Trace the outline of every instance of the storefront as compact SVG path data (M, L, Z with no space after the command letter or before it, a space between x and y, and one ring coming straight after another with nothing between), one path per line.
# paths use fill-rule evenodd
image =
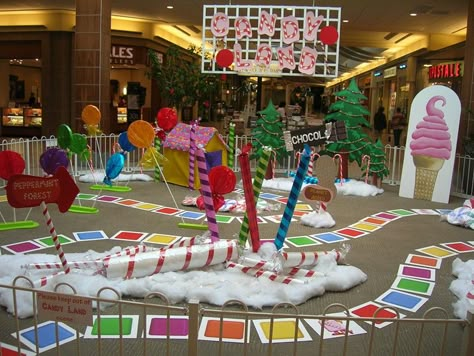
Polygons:
M447 61L449 62L433 63L424 67L423 69L426 73L426 75L428 82L424 87L428 85L442 85L447 86L457 93L460 98L461 94L462 84L464 69L464 61Z

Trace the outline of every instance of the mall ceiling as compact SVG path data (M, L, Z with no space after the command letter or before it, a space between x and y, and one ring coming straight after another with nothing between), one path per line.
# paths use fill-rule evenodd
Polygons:
M322 6L341 7L342 20L348 20L341 27L339 73L350 71L359 64L390 56L411 46L422 38L432 34L464 37L466 33L468 5L469 0L437 0L427 1L407 0L385 1L364 0L314 1L289 0L253 1L233 1L163 0L159 1L143 0L112 0L112 14L149 20L161 25L171 26L183 35L201 39L202 17L203 5L241 5L306 6ZM1 0L0 11L12 11L37 9L42 10L75 10L75 0ZM451 58L463 57L462 51L454 49L454 53L447 55ZM170 4L174 9L167 9ZM418 15L409 16L414 13Z

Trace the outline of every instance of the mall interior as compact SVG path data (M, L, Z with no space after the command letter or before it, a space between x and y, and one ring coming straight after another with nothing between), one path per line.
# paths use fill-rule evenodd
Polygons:
M96 105L101 111L101 130L105 133L118 133L127 130L133 109L127 99L134 93L139 94L142 101L139 110L142 119L153 122L157 111L168 104L159 89L160 83L147 75L150 68L149 50L153 50L165 64L167 49L177 44L181 49L202 48L201 22L184 25L173 25L176 16L181 16L186 21L191 21L192 15L170 15L170 21L164 27L162 19L168 17L164 4L158 5L164 9L160 19L152 19L137 15L144 1L133 2L127 6L138 11L117 9L124 2L107 0L65 1L45 1L23 1L21 6L11 1L2 2L0 9L0 104L2 112L0 137L36 137L54 135L59 124L66 123L78 132L85 132L80 117L82 109L89 104ZM345 0L342 3L338 76L329 78L270 76L244 76L232 74L214 75L207 84L214 88L206 101L180 108L180 118L185 121L200 115L203 124L216 126L225 133L228 120L245 121L237 134L245 134L252 125L252 116L267 105L270 99L276 105L285 102L288 115L306 118L300 125L317 122L322 118L335 98L333 94L346 87L351 79L355 78L359 88L367 98L365 104L372 115L366 118L373 124L373 115L381 105L389 118L399 106L407 116L414 96L425 87L435 84L447 85L459 95L463 109L461 119L458 151L462 153L462 139L472 137L474 130L474 0L459 1L466 9L459 9L465 16L465 23L456 24L448 36L441 27L438 33L406 33L391 31L388 12L379 22L386 22L385 41L392 43L383 48L381 43L373 38L355 40L356 32L345 32ZM418 8L422 15L442 16L441 6ZM183 49L182 60L199 64L201 56ZM403 47L395 46L409 39L411 43ZM308 6L303 1L294 5ZM207 106L203 112L199 110L202 105ZM190 4L194 6L196 2L183 1Z

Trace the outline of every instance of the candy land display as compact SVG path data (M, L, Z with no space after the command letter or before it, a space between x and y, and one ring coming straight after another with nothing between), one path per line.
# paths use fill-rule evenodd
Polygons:
M18 153L10 150L0 151L0 178L7 182L11 179L10 178L16 175L22 174L25 168L25 162L22 156ZM21 229L30 229L39 226L39 224L32 220L28 220L28 214L24 220L17 220L16 211L14 207L13 212L13 221L7 221L3 215L0 210L0 214L2 221L0 224L0 231L12 230Z
M306 172L310 155L309 146L304 152L281 224L274 242L261 244L256 235L252 237L252 247L261 246L252 250L231 239L221 239L212 216L208 216L208 231L202 235L183 239L169 246L156 248L140 245L102 253L74 254L74 258L67 257L62 250L59 241L55 242L59 261L46 254L36 258L33 253L23 260L21 268L31 280L35 287L51 290L59 283L68 283L82 295L92 295L105 286L110 286L118 290L121 295L144 296L152 291L160 291L169 296L176 302L199 295L201 301L219 304L236 297L248 305L258 307L272 305L283 297L285 301L298 304L312 297L323 294L326 289L336 291L345 290L365 281L368 277L356 267L343 265L350 247L346 246L330 251L298 252L285 252L282 248L291 219L292 212L301 188L302 178ZM52 198L45 201L22 201L13 188L7 188L9 202L14 206L28 206L58 202L60 212L68 210L67 204L56 200L67 198L71 203L78 191L53 190ZM58 187L63 178L71 179L64 167L60 167L56 173L59 177L34 179L58 179ZM205 166L203 150L199 147L197 162L201 169ZM21 317L32 315L32 308L20 309ZM264 157L259 171L262 176L265 166ZM197 276L202 279L199 289L195 284ZM53 221L45 215L51 232ZM207 204L212 205L212 198L208 193ZM205 177L201 176L202 184L207 184ZM9 312L13 308L6 301ZM10 256L0 256L1 261ZM75 186L73 182L67 186Z

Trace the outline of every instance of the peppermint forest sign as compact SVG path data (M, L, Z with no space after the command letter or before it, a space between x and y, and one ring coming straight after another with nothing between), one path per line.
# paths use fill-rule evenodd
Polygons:
M212 56L206 55L206 50L202 54L202 73L236 73L241 75L274 76L294 76L337 77L341 8L334 7L268 6L204 5L203 12L203 35L202 42L206 49L210 46L212 50Z

